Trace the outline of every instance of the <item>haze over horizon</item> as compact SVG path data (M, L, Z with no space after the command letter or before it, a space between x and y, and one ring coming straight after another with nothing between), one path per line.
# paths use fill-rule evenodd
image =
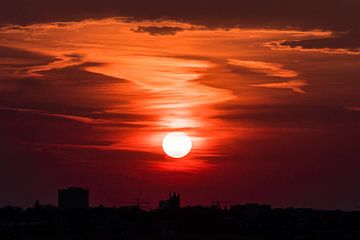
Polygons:
M52 1L4 0L0 8L0 206L11 205L29 206L37 199L44 203L56 204L56 189L77 186L90 188L92 205L120 205L138 198L156 203L170 192L181 192L183 204L208 204L215 200L228 200L241 203L252 202L267 203L279 207L293 206L327 209L353 209L360 204L359 176L360 142L360 33L359 0L345 0L341 2L320 0L299 2L254 0L250 1L188 1L143 0L123 1L108 0L100 1ZM167 133L180 130L190 136L193 147L188 155L177 159L166 156L162 148L162 140Z

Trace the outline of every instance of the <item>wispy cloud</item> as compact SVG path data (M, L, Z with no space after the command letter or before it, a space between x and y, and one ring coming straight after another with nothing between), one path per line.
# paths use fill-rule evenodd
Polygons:
M34 66L28 69L27 72L29 76L41 76L40 72L45 71L47 71L56 69L60 69L72 66L79 65L83 62L82 57L80 54L70 53L65 53L55 59L54 61L50 62L46 65L42 65Z
M317 45L311 45L312 41L319 41L320 39L310 39L307 41L286 41L282 40L278 41L273 41L262 44L264 46L269 48L273 50L284 51L295 51L313 53L335 54L342 55L360 55L360 47L356 46L352 47L342 46L341 45L336 47L334 46L324 44L324 45L317 44Z
M255 87L274 88L285 89L289 89L297 93L303 94L306 92L301 88L304 86L309 85L305 82L307 81L299 80L290 80L292 81L283 82L267 83L263 84L259 84L249 85Z
M228 64L248 69L251 71L265 74L268 76L287 78L293 78L298 76L298 73L292 70L285 69L282 64L268 62L258 61L241 60L235 59L228 59Z
M45 116L62 118L65 119L79 122L88 124L103 123L104 123L104 121L99 119L95 119L87 117L71 115L64 114L50 113L41 110L33 109L18 108L4 107L0 107L0 110L15 111L34 114Z

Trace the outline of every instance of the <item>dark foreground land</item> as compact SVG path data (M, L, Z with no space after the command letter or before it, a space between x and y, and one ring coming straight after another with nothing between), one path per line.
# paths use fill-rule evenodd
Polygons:
M136 207L106 208L102 207L78 210L63 210L50 206L41 206L25 209L10 207L0 208L0 240L12 239L17 240L27 239L45 240L73 240L90 239L102 240L125 239L135 240L146 239L190 239L226 240L237 239L251 240L265 239L360 239L360 212L330 211L288 208L284 209L274 209L267 205L248 204L234 206L228 209L221 209L217 207L206 207L198 206L167 210L143 211Z

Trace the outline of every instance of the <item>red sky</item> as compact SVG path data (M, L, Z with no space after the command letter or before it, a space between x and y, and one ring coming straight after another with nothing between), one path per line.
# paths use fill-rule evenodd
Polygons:
M255 1L239 3L229 0L212 3L201 1L166 2L162 1L91 1L66 1L50 3L15 0L4 3L0 19L0 206L6 204L29 206L38 198L41 202L56 204L56 192L58 188L81 186L90 188L92 205L124 205L139 198L157 204L157 200L167 196L169 191L179 191L182 195L183 204L210 204L212 200L225 200L235 202L258 202L284 206L351 209L360 203L359 181L360 85L360 40L358 15L353 8L360 7L358 1L344 1L339 5L323 1L304 1L296 7L284 1ZM161 148L162 138L170 131L184 131L193 139L193 149L187 157L180 159L166 157Z

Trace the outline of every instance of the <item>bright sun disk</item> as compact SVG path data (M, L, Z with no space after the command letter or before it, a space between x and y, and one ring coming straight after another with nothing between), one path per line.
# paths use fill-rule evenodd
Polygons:
M164 152L169 156L175 158L181 158L185 156L191 151L192 145L192 141L190 137L186 134L182 132L170 132L163 138L162 145Z

